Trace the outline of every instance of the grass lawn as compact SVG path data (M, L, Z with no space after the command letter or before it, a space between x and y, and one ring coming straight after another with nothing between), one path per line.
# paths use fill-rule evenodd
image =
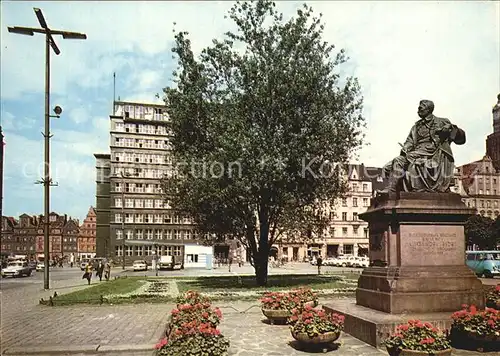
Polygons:
M112 294L123 294L131 292L139 288L143 283L144 278L140 279L131 277L133 278L120 278L106 282L102 282L99 284L77 291L66 294L59 295L54 300L55 305L85 304L100 304L101 302L100 297Z
M307 275L302 274L298 275L272 275L268 276L268 284L265 288L257 286L255 276L232 276L194 277L190 279L180 280L176 280L178 288L181 293L191 290L196 290L202 292L215 292L222 291L226 292L245 291L268 291L287 290L302 287L308 287L314 290L321 289L334 289L346 286L341 277L334 275ZM345 278L354 279L359 277L359 275L350 276L346 275Z

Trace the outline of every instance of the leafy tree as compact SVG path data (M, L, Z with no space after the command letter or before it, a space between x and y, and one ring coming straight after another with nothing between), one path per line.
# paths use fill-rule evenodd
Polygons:
M480 215L474 215L466 221L465 230L466 240L468 245L477 245L481 250L496 249L496 240L493 234L493 230L494 224L493 220L488 217L484 217Z
M492 239L494 242L494 249L496 249L500 244L500 216L499 214L494 222L493 221L491 232L492 230Z
M346 185L340 168L350 160L362 143L364 120L361 114L362 100L357 79L340 76L338 67L347 60L343 50L334 53L334 47L322 40L323 30L321 15L315 16L311 8L306 5L297 10L296 16L285 21L282 14L276 11L274 2L262 0L254 2L237 2L228 13L238 31L227 32L222 40L216 40L196 58L187 32L176 32L173 51L178 59L178 67L174 75L174 85L164 89L173 131L172 152L175 167L172 175L164 179L163 190L175 209L193 217L201 235L211 242L235 237L246 247L254 267L258 285L267 284L269 249L283 235L303 234L307 237L324 230L328 219L326 212L335 199L345 191Z

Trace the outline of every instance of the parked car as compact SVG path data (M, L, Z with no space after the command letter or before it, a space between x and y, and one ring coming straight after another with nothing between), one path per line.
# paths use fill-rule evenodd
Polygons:
M478 277L484 276L487 278L492 278L496 276L500 276L500 251L466 251L466 263L469 268L471 268Z
M133 270L136 271L147 271L148 268L147 263L146 261L142 260L135 260L133 264Z
M364 268L370 267L369 266L369 258L365 256L361 256L363 257L358 257L356 258L356 262L355 267Z
M12 277L31 276L32 271L29 266L27 262L16 261L14 262L10 262L5 269L3 269L1 273L3 278L8 277Z
M328 257L323 261L323 265L328 266L334 266L335 258L333 257Z
M340 267L344 267L348 266L348 261L349 257L353 257L349 255L341 255L334 259L334 265Z
M36 271L43 271L45 267L44 262L38 262L36 265Z

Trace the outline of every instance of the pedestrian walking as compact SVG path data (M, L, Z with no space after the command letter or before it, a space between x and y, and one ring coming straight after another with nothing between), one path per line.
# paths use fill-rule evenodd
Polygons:
M318 256L317 261L316 259L318 270L318 275L322 274L321 273L321 271L322 261L323 263L322 258L321 256Z
M89 285L91 284L92 272L92 266L90 262L90 260L85 267L84 276L83 274L82 279L87 279Z
M105 265L104 273L105 271L105 277L106 281L109 281L110 278L111 266L109 261L107 261Z
M96 271L96 275L99 279L99 281L103 281L102 280L104 269L104 265L102 261L99 261Z

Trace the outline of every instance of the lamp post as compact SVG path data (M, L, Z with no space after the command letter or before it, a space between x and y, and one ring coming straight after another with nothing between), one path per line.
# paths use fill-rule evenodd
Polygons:
M53 30L48 27L42 12L40 8L34 8L34 11L40 24L41 28L20 27L16 26L12 27L8 27L8 31L12 33L32 36L36 33L40 33L45 35L45 116L44 134L43 132L45 146L44 153L44 178L40 181L44 186L44 213L45 217L44 232L44 289L49 289L49 229L50 197L50 186L53 185L50 176L50 141L50 117L59 117L63 109L57 106L54 108L55 116L51 116L49 112L50 102L50 47L57 56L61 53L54 40L53 35L60 35L64 39L87 39L86 34L74 32L58 30Z

